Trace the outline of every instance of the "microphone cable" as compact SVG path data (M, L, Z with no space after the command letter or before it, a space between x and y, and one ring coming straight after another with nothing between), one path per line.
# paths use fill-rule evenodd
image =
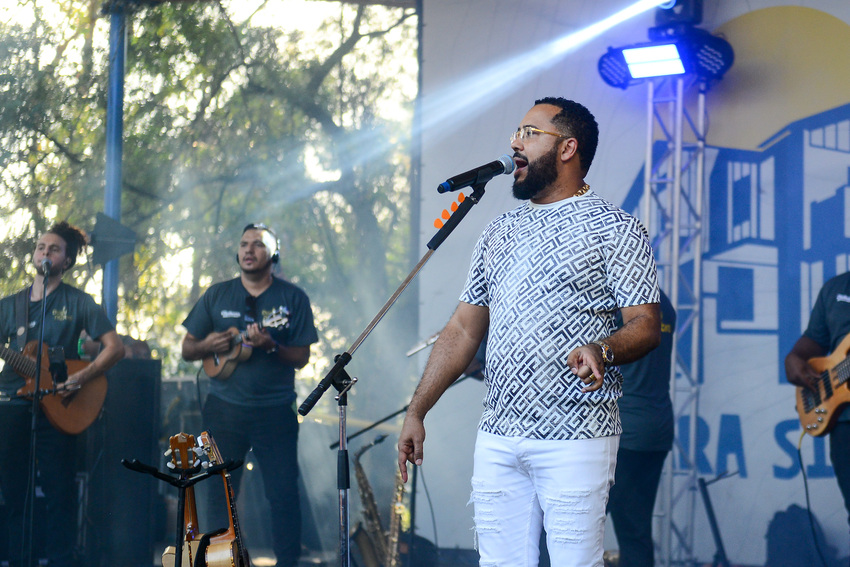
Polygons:
M428 488L424 473L424 467L419 467L419 473L422 481L423 487L428 504L430 513L434 540L434 544L439 555L439 549L437 527L433 504L430 492Z
M803 480L806 505L806 511L808 516L812 539L816 551L823 567L828 567L820 542L818 540L815 527L815 519L811 510L809 487L801 450L803 439L806 435L805 430L801 435L797 445L797 453Z

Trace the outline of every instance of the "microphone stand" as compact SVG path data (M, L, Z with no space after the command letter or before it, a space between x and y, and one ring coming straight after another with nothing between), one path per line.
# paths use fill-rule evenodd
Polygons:
M712 567L730 567L730 563L727 557L711 500L707 488L711 484L734 475L739 471L732 473L724 472L712 480L708 481L701 477L698 478L698 487L705 507L716 549L712 564Z
M418 467L412 467L411 479L410 522L407 562L408 567L412 566L412 561L415 556L416 512L416 502L418 471ZM401 414L407 411L409 404L405 404L402 408L391 413L349 436L331 444L328 448L333 449L338 447L342 447L344 442L350 441ZM464 374L450 385L450 388L473 376L468 374Z
M41 377L46 314L47 292L49 276L49 270L44 270L41 312L41 317L35 364L34 387L32 399L31 414L30 444L28 482L26 501L27 505L25 509L21 555L22 565L27 566L32 565L32 542L34 521L35 503L36 464L37 424L40 407L39 402L44 394L41 389Z
M340 567L350 567L350 541L348 499L350 483L345 427L345 406L347 402L346 394L356 381L345 372L345 366L352 360L352 356L363 342L367 338L440 245L451 233L471 209L484 196L487 180L472 185L473 192L464 199L446 222L437 232L427 244L428 250L347 351L335 356L335 364L299 407L297 412L304 417L308 414L327 390L333 385L340 393L338 397L339 411L340 449L338 455L337 475L340 494L340 528L339 533Z

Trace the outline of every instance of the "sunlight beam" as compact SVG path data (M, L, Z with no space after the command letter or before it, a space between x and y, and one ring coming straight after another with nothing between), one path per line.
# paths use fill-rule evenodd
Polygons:
M662 4L667 0L640 0L616 13L586 27L529 51L513 57L503 62L481 70L465 79L430 95L424 95L422 103L422 131L426 132L439 127L484 99L492 102L494 96L503 97L523 83L524 78L551 64L565 53L574 50L610 29Z
M662 4L668 0L639 0L631 5L593 24L526 52L481 70L433 94L422 96L422 130L412 132L413 137L436 130L485 100L490 104L498 97L504 97L523 84L523 80L543 68L552 64L566 53L576 49L614 27ZM382 130L362 130L349 134L338 148L340 155L350 156L346 163L339 164L338 169L344 171L350 168L360 168L387 152L399 142ZM289 203L308 198L332 185L335 191L342 191L339 181L328 180L299 185L299 189L282 198ZM275 171L269 177L268 182L271 186L286 185L285 179L296 172L298 165L293 163Z

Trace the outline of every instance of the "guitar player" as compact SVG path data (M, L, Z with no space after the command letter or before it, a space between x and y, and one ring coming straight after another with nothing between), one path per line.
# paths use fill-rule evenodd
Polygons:
M832 278L825 283L819 293L812 311L808 325L804 333L797 341L785 359L786 378L795 386L816 390L815 382L820 374L807 361L832 353L850 331L850 272ZM850 411L845 411L840 415L836 424L829 432L830 456L840 490L844 499L845 507L850 515Z
M0 300L0 330L3 344L16 352L39 340L42 303L46 302L44 341L46 347L63 347L65 358L78 359L78 340L82 331L100 341L104 347L91 363L66 377L64 391L51 395L73 396L91 380L102 375L123 357L124 347L106 314L88 294L62 282L62 276L75 264L78 253L87 245L83 232L65 222L58 222L38 239L32 260L37 275L30 286L18 293ZM30 466L31 399L16 395L26 381L7 361L0 375L0 485L5 505L8 532L0 535L9 538L10 565L21 565L30 550L22 549L24 521ZM45 550L51 567L75 566L74 547L76 540L75 437L62 431L50 423L47 416L40 410L37 422L36 451L40 483L47 505ZM45 269L49 272L46 291L43 286Z
M308 363L311 344L318 340L308 295L294 284L274 275L273 267L279 260L279 242L272 230L263 224L249 224L243 229L236 258L240 269L239 277L216 284L209 288L193 308L183 323L187 331L182 346L183 359L190 361L213 358L226 360L235 349L244 354L250 348L249 357L242 356L225 378L212 378L202 414L204 426L215 438L224 459L241 460L251 447L261 471L266 496L270 502L273 545L278 567L295 567L300 553L300 507L298 489L296 393L294 387L295 371ZM209 530L228 527L227 504L223 493L209 490ZM242 468L232 472L237 501ZM240 344L233 347L233 337L241 335Z

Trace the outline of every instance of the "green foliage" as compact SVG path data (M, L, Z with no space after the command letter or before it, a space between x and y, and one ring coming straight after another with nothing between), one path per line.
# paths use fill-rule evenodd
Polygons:
M313 301L323 340L299 386L303 396L331 364L331 355L348 347L411 268L409 248L409 125L415 86L415 15L411 11L321 2L330 16L317 30L283 30L267 15L270 3L251 17L243 10L247 0L157 4L129 13L125 84L122 221L140 237L134 254L120 259L119 331L149 341L168 375L194 374L197 367L180 361L181 321L208 284L237 275L233 256L243 225L262 221L277 229L283 241L282 274L305 288ZM35 16L24 23L0 24L0 199L2 251L0 255L0 292L5 295L23 286L33 275L27 265L36 235L54 220L67 219L91 231L96 213L103 210L109 18L100 13L98 0L31 0L20 3ZM413 298L405 298L356 358L358 371L383 377L374 388L406 396L412 379L402 354L415 339ZM66 278L97 292L92 267L81 266ZM381 413L396 408L361 405L364 410ZM285 10L289 0L274 3Z

